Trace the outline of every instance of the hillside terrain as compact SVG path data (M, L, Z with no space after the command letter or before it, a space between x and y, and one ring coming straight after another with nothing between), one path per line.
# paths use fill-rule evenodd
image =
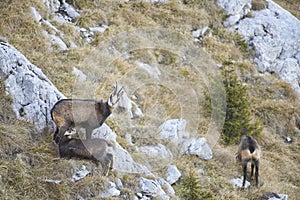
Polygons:
M287 194L289 199L296 200L300 191L300 109L299 98L291 86L273 73L260 73L254 61L256 54L252 47L248 45L242 36L225 28L222 23L228 16L217 4L215 0L200 0L144 1L72 0L65 0L72 9L56 8L65 1L37 0L25 0L13 1L5 0L0 2L0 42L7 42L23 54L31 63L39 68L62 94L67 98L108 99L113 85L117 81L122 85L133 103L132 114L118 109L105 121L109 128L116 133L116 142L130 154L135 161L150 170L152 175L125 171L112 170L107 177L101 176L101 168L86 160L59 158L57 147L52 139L53 127L47 127L41 132L35 128L35 124L23 121L18 118L13 108L14 98L7 94L6 76L0 73L0 199L163 199L163 195L159 196L151 195L141 190L141 177L149 180L164 178L169 165L175 165L181 173L181 177L172 184L175 194L171 193L167 183L161 187L171 199L265 199L270 194ZM245 99L253 124L258 121L260 131L256 138L262 149L259 189L254 187L255 183L251 180L251 188L243 190L234 186L229 179L242 177L242 169L235 159L240 135L232 142L228 144L224 143L222 133L228 101L228 80L238 81L234 94L244 94L231 100ZM161 125L173 119L184 119L186 123L184 127L190 138L205 138L212 151L212 158L200 158L196 155L186 155L181 153L177 144L159 136ZM275 1L299 19L299 3L293 0L285 1ZM71 178L82 166L86 166L90 171L89 175L74 183ZM147 148L155 146L167 149L165 155L155 152L148 156ZM262 9L268 4L265 0L254 0L252 4ZM113 195L104 195L105 191L112 186L120 192ZM247 17L251 18L251 10Z

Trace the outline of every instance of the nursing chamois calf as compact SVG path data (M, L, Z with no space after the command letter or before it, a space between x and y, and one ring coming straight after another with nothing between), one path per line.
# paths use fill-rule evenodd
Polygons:
M86 139L91 139L91 135L93 130L101 126L117 105L117 103L123 93L123 88L116 83L111 93L109 98L107 102L91 100L73 99L63 99L59 101L55 104L51 110L51 116L56 125L56 130L53 136L54 141L58 144L60 140L64 135L65 132L71 128L77 127L80 128L84 128L86 133Z
M259 166L260 158L261 151L259 146L256 140L249 136L244 136L241 140L240 144L239 145L237 156L238 161L242 162L243 170L243 187L244 189L247 175L247 165L250 160L251 162L251 176L250 174L251 179L252 179L254 171L254 165L255 167L255 171L256 187L258 187Z
M102 167L104 177L105 176L107 176L109 171L113 169L113 156L112 154L107 152L109 146L114 148L114 145L110 143L103 139L98 138L82 140L77 138L72 138L66 131L66 133L61 139L58 144L60 157L69 158L67 159L73 158L77 158L93 160L97 165L98 167L99 161Z

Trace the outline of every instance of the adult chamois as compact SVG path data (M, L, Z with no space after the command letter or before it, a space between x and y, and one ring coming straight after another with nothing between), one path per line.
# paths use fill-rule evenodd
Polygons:
M69 158L67 159L74 158L79 158L93 160L97 165L98 167L99 161L102 167L104 177L105 176L107 176L109 171L113 169L113 155L107 151L108 147L113 147L114 149L114 145L110 143L103 139L98 138L90 139L85 139L72 138L72 137L68 131L67 131L61 139L58 144L60 157Z
M259 169L260 157L261 151L259 146L256 140L249 136L243 136L240 142L237 155L237 160L241 162L243 167L243 187L244 189L247 175L247 165L250 160L251 162L251 176L250 174L251 179L252 179L254 171L254 165L255 167L255 171L256 187L258 187L258 183L259 183L258 179L259 173Z
M58 144L60 140L63 136L65 132L71 128L77 127L80 128L84 128L86 132L86 138L91 140L91 135L93 130L101 126L117 105L117 103L123 93L123 88L116 83L109 97L107 102L91 100L79 99L64 99L60 100L55 104L51 110L51 116L53 120L56 125L56 130L53 136L54 141Z

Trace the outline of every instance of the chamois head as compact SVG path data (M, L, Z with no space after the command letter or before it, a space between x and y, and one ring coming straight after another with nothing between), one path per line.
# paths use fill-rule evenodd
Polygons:
M124 91L123 92L123 87L121 87L118 83L117 81L115 85L116 86L114 86L109 98L108 103L109 106L113 108L114 108L118 105L117 104L119 101Z

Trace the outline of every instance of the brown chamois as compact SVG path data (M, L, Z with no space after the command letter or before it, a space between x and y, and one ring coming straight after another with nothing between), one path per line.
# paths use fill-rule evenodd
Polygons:
M59 101L55 104L51 110L51 116L53 120L56 125L56 130L53 136L54 141L58 144L60 140L66 131L70 129L75 127L84 128L86 133L86 139L91 139L91 135L93 130L101 126L107 118L112 112L120 98L123 93L123 88L116 83L111 93L109 99L105 102L101 101L78 99L63 99Z
M255 171L256 187L258 187L259 165L260 161L260 157L261 151L259 146L256 140L249 136L243 136L239 145L238 152L236 158L242 163L243 169L243 187L244 189L247 175L247 165L250 160L251 162L251 176L250 174L251 179L252 179L254 171L254 165L255 167Z
M107 152L108 147L113 147L114 149L114 145L108 142L104 139L97 138L91 139L82 140L77 138L72 138L66 131L66 133L61 139L58 144L59 148L59 153L60 157L68 158L68 159L72 158L76 158L87 159L94 161L97 165L101 164L104 176L107 176L109 171L113 169L113 156L112 154Z

